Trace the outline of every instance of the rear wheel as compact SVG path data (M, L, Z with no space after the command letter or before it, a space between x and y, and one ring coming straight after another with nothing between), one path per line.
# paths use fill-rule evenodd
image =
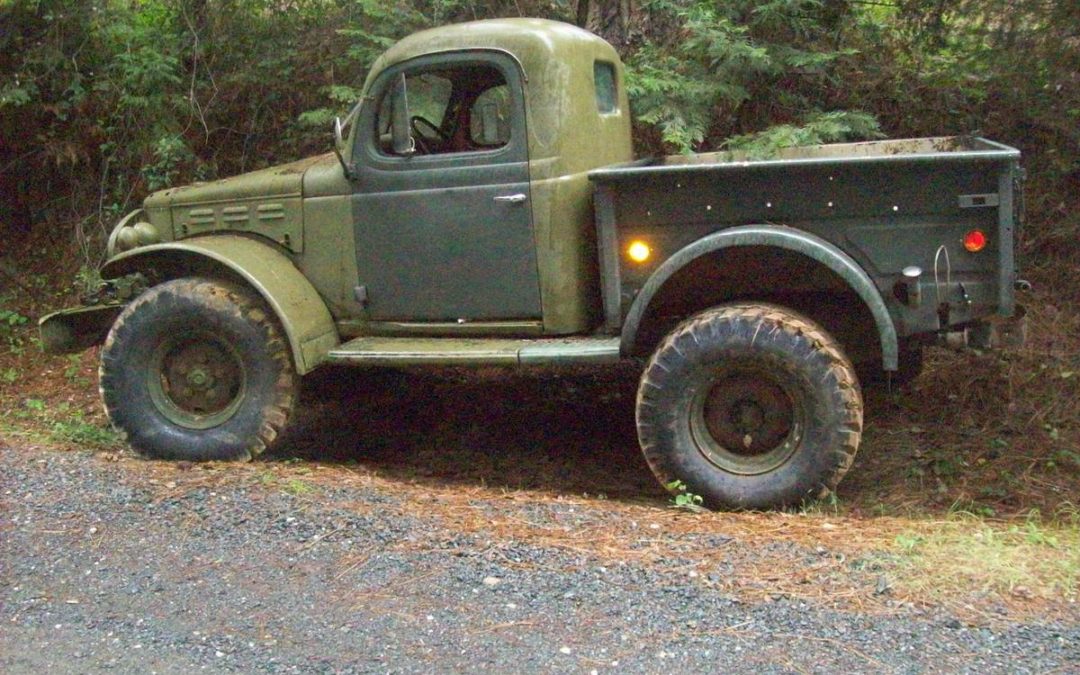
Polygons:
M163 283L142 294L119 315L103 346L99 385L107 413L135 450L149 457L194 460L244 460L258 454L271 444L284 428L295 402L298 381L288 348L271 313L259 297L246 288L226 282L197 278L186 278Z
M857 452L862 428L862 399L853 368L833 338L813 322L785 308L763 304L737 304L707 310L684 322L662 341L643 374L638 390L637 419L639 439L648 463L659 480L666 485L679 480L686 491L702 496L710 507L767 508L790 505L824 495L838 484Z

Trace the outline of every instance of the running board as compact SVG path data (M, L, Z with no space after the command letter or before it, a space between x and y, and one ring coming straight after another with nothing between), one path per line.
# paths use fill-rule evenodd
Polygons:
M493 338L451 338L366 336L354 339L329 352L327 360L332 363L359 365L531 365L614 363L619 360L620 339L616 337L595 338L587 337L521 339Z

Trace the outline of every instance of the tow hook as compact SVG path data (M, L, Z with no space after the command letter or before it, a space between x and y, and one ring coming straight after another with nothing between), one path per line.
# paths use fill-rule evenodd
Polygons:
M1026 343L1027 329L1026 309L1018 304L1012 317L993 317L975 322L961 329L939 333L939 344L948 348L956 350L972 349L979 350L988 350L1019 347Z

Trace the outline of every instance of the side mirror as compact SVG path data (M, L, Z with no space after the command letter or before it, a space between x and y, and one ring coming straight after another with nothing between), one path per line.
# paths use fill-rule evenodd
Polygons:
M397 78L394 87L392 99L392 149L395 154L407 156L415 153L415 141L411 134L410 118L407 100L406 79L404 73L400 73Z

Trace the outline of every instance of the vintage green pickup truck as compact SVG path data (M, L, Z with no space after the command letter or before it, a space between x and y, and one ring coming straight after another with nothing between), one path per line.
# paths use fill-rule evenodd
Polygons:
M703 497L710 507L761 508L795 504L833 489L853 461L863 429L862 381L916 372L923 344L943 340L985 347L1017 336L1022 325L1014 253L1021 215L1019 152L991 141L962 137L872 142L789 149L767 159L719 153L634 160L623 66L611 45L576 26L541 20L492 20L444 27L409 36L388 50L371 68L360 103L335 128L335 153L219 181L159 191L115 226L102 272L111 302L52 314L41 321L42 338L52 351L72 351L103 342L99 383L106 411L136 451L150 457L196 460L247 459L261 452L281 434L296 402L299 377L327 364L359 366L605 364L646 358L636 402L637 434L658 480Z

